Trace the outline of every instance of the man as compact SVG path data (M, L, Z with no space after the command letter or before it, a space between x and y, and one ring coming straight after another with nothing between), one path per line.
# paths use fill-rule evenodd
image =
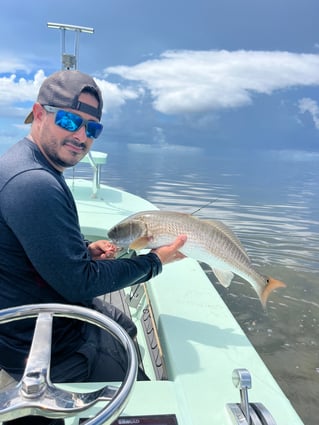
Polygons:
M160 273L164 264L183 258L179 251L185 242L186 236L180 236L172 245L159 248L145 255L140 255L130 259L113 259L117 248L107 241L86 242L81 234L74 200L63 178L63 171L79 162L91 148L93 142L102 132L101 120L103 104L100 90L92 78L78 71L60 71L47 78L40 88L37 100L24 123L32 123L30 134L15 145L0 158L0 309L18 305L50 302L80 305L105 310L93 300L97 296L148 280ZM61 318L54 318L52 345L51 378L54 382L122 380L125 375L126 361L118 342L111 335L101 336L100 330L82 322ZM17 380L22 376L34 329L34 319L13 322L0 326L0 366ZM108 314L117 320L134 336L135 330L130 320L113 308Z

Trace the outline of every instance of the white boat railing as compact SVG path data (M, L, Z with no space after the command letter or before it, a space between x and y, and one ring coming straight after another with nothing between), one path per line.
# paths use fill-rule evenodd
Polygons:
M81 161L81 163L86 163L90 164L93 170L92 189L92 197L97 197L98 191L100 187L101 175L101 171L102 167L106 162L108 154L103 152L95 151L90 151Z

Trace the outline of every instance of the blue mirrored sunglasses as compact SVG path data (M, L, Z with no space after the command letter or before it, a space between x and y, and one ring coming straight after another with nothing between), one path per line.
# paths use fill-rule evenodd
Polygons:
M84 125L86 129L86 134L88 138L93 138L95 139L99 137L103 129L103 125L99 122L86 120L80 116L69 111L59 109L59 108L47 105L43 105L43 107L47 112L51 113L55 113L55 124L64 129L71 132L75 132L79 130Z

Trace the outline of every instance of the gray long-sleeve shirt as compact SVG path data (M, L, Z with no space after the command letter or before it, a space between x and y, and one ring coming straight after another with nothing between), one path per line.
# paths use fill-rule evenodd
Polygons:
M58 303L69 303L90 306L94 297L150 279L160 273L162 268L161 262L155 254L140 255L131 259L125 259L101 261L93 261L90 257L87 247L80 230L75 202L62 174L50 165L33 142L26 138L19 142L0 158L0 309L25 304L53 302ZM0 326L0 365L10 371L20 367L28 351L33 332L34 320L25 320ZM77 338L79 327L59 318L53 334L53 351L62 355L73 350L78 344Z

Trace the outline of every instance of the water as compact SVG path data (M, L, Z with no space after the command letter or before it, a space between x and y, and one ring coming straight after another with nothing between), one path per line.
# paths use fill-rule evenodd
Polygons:
M249 152L249 157L245 152L237 151L210 153L199 149L176 146L160 146L156 148L143 145L103 145L94 147L109 152L108 162L102 173L102 181L110 185L121 188L148 199L161 209L174 210L191 213L200 209L196 214L200 218L222 220L234 230L247 250L253 262L263 274L271 275L287 283L288 287L271 295L268 304L268 312L264 313L253 289L237 277L227 290L216 283L214 275L204 266L208 275L220 294L298 412L306 425L317 425L319 414L319 356L318 351L319 337L319 185L318 181L319 155L302 152L272 152L261 151Z

